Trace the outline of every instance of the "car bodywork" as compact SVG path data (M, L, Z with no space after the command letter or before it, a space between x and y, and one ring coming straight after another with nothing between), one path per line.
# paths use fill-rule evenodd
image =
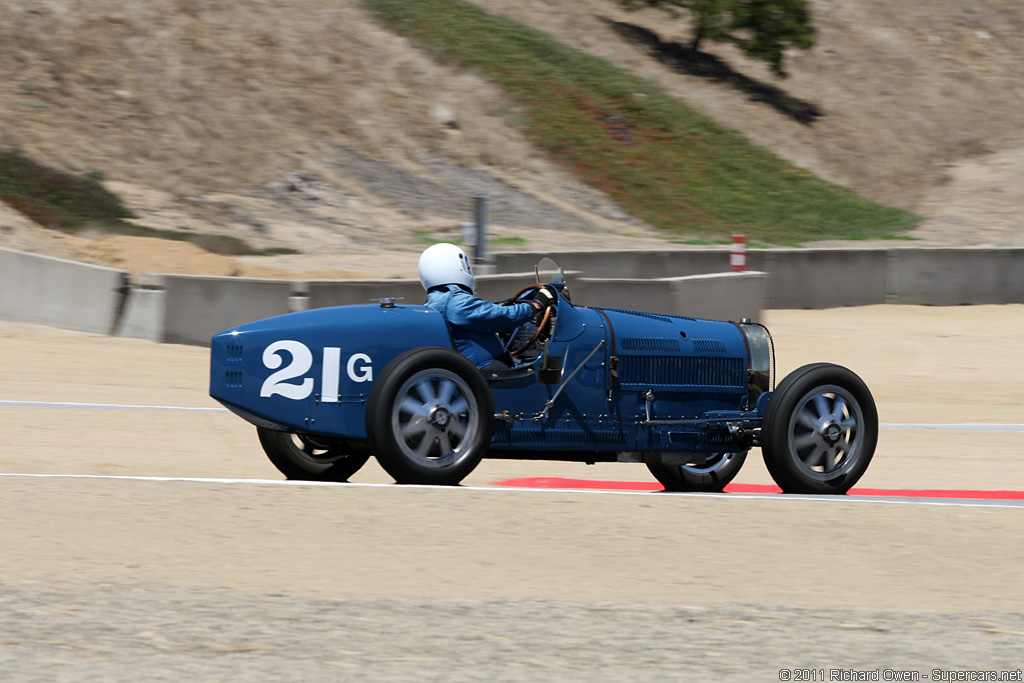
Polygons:
M721 467L724 458L744 455L753 446L761 446L762 430L773 393L774 354L771 335L764 326L749 321L727 322L645 312L573 305L561 275L556 275L551 288L559 293L554 319L540 343L520 356L521 363L510 370L481 372L486 388L475 377L443 391L480 396L479 405L493 411L480 424L488 439L480 457L559 460L645 462L668 488L718 490L736 474ZM425 306L399 305L385 298L379 303L302 311L242 325L212 337L210 395L261 430L303 437L298 447L328 449L343 442L346 452L368 453L385 448L381 432L408 429L408 419L419 420L425 429L431 398L406 387L401 399L393 397L395 419L367 414L391 409L372 398L374 384L389 367L419 349L454 349L450 333L441 314ZM807 459L810 436L800 425L814 419L825 422L809 429L827 462L809 466L809 472L825 474L841 463L862 473L873 451L870 393L858 386L837 395L838 380L794 408L799 419L780 428L805 445L785 444L797 467ZM423 401L422 418L402 418L398 401ZM848 473L820 492L844 492L852 483ZM452 416L435 407L428 419L435 429ZM870 403L868 415L853 425L851 402L864 414L863 404ZM407 480L453 484L457 481L425 475ZM849 464L853 438L861 446L854 469ZM412 450L427 449L426 437L417 437ZM441 428L439 439L464 437ZM446 372L457 378L470 372L459 367ZM683 476L663 478L679 468Z

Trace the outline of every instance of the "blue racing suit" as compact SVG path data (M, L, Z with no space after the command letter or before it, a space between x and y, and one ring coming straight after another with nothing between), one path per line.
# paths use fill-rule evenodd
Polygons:
M448 326L457 351L469 358L478 368L483 368L503 354L504 349L497 332L510 332L531 319L536 309L530 303L521 303L504 306L487 301L471 294L457 285L441 285L428 291L425 305L441 313Z

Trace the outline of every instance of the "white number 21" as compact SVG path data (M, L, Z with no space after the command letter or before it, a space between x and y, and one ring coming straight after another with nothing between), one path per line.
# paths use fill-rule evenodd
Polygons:
M309 348L300 342L292 340L280 340L268 346L263 353L262 359L265 366L276 371L265 380L260 391L260 397L279 395L289 399L298 400L307 398L313 391L314 379L303 376L312 368L313 356ZM325 347L323 350L322 385L321 393L323 402L334 402L338 399L341 359L341 349L337 347ZM356 353L349 358L346 368L349 379L355 382L368 382L373 380L372 360L367 354ZM284 360L282 352L287 352L291 357L291 362L281 369ZM301 383L294 383L287 381L303 377Z

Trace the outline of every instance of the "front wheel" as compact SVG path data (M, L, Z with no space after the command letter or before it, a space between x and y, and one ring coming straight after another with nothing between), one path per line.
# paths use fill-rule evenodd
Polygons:
M313 481L344 482L361 468L370 457L364 445L340 439L325 439L257 427L259 439L266 454L277 469L289 479Z
M402 354L391 362L374 385L367 400L366 425L375 455L383 468L400 484L456 485L475 468L487 450L493 430L493 400L482 374L467 358L456 352L438 347L427 347Z
M704 465L687 464L677 465L658 463L647 463L647 467L659 482L665 487L666 491L681 492L721 492L738 474L745 460L746 451L732 453L718 453L709 457Z
M878 418L875 403L865 383L853 372L841 366L825 363L802 366L783 380L768 402L762 429L762 452L767 470L785 493L823 494L845 494L864 474L874 454L878 435Z

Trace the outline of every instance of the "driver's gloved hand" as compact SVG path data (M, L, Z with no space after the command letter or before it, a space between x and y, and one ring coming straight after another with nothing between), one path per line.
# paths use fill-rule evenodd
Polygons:
M543 318L544 312L557 302L557 294L549 287L544 287L539 289L530 304L535 308L535 312L531 319L531 321L535 326L539 324Z

